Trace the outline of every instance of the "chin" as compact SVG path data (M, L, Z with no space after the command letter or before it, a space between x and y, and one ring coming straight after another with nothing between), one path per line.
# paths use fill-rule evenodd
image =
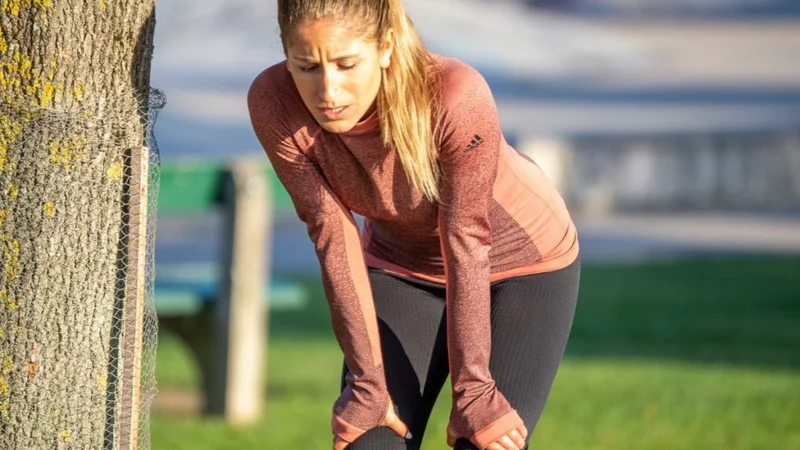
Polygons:
M355 125L355 123L349 120L345 121L333 121L321 120L317 119L318 123L320 124L322 128L330 132L335 133L343 133L351 130Z

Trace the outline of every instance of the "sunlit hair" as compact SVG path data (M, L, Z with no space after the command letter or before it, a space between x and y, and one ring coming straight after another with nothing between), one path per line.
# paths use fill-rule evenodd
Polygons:
M389 30L394 30L394 48L388 68L383 70L381 86L378 95L381 133L385 144L396 151L410 183L432 201L439 199L437 153L434 141L435 128L434 117L440 89L439 73L422 42L414 25L406 13L401 0L278 0L278 19L282 44L286 53L297 26L308 20L331 19L338 21L377 43L382 42L389 36Z

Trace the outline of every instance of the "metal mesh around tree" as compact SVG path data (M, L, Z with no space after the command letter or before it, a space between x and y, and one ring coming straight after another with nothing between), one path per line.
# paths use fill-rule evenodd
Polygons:
M153 293L156 202L159 174L159 155L152 132L157 113L166 101L162 93L151 89L148 99L108 99L72 112L0 103L0 312L0 449L149 449L149 408L156 391L154 375L157 327Z

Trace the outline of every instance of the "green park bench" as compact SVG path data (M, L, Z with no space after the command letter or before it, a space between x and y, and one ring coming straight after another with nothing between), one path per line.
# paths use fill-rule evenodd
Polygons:
M212 266L202 265L196 262L156 264L154 285L155 305L160 327L176 334L187 344L199 368L204 409L207 414L220 415L233 424L251 424L261 413L264 379L262 370L266 345L269 310L303 307L307 294L303 286L270 275L268 250L271 245L274 212L293 210L291 201L269 165L261 159L255 161L243 160L224 163L188 162L165 163L161 165L157 209L159 217L219 214L221 218L220 233L222 248L220 260Z

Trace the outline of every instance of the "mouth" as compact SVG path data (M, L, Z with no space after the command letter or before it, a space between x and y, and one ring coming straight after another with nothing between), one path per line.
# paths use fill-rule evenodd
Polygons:
M330 120L334 120L343 116L345 112L349 109L349 105L347 106L342 106L333 108L323 107L318 108L323 115Z

